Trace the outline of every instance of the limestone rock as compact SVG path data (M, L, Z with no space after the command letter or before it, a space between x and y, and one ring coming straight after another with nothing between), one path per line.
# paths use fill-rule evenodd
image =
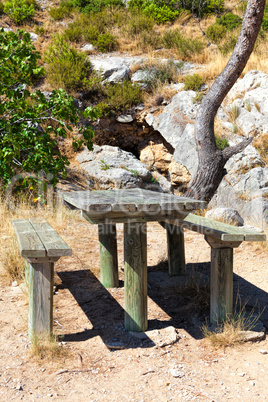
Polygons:
M82 46L81 51L85 51L85 52L89 51L90 52L94 50L94 46L91 44L86 44Z
M181 91L174 96L169 104L165 107L163 109L162 113L155 115L154 116L151 112L145 119L148 125L152 125L155 130L159 131L164 138L175 148L180 141L180 139L189 120L189 118L195 118L197 107L198 106L193 103L193 99L195 95L195 91Z
M264 161L263 161L258 152L252 145L248 145L243 151L235 155L231 158L229 160L226 164L225 167L228 173L232 174L240 172L244 172L256 167L264 167L265 165Z
M121 123L129 123L133 122L133 117L130 115L121 115L117 117L116 120Z
M118 82L123 80L127 78L130 71L129 66L125 63L124 59L116 57L110 57L108 58L102 58L104 59L96 58L89 58L90 61L94 69L100 72L105 79L110 82Z
M92 187L96 187L101 189L122 188L132 188L137 187L150 189L152 190L166 192L167 190L162 188L159 182L153 179L152 175L146 168L134 155L129 152L124 151L119 148L106 145L102 146L102 147L95 145L93 151L88 151L87 147L80 153L79 153L76 159L80 163L82 168L87 172Z
M38 39L38 35L34 33L30 33L30 38L32 42L34 42Z
M172 184L178 186L184 185L189 183L191 179L191 176L188 171L186 167L180 164L175 161L172 161L169 166L169 170L170 178Z
M198 156L195 138L194 129L194 125L188 123L182 135L178 141L175 149L174 156L174 160L179 164L185 166L192 177L196 174L198 166Z
M218 221L236 226L243 226L244 222L243 218L240 215L237 210L230 208L217 208L210 210L206 213L205 217L211 219L217 220Z
M130 330L129 334L137 338L144 340L149 339L154 342L155 345L161 347L167 346L173 344L178 341L180 337L176 330L173 326L168 326L170 327L163 328L156 330L152 330L144 332L131 332Z

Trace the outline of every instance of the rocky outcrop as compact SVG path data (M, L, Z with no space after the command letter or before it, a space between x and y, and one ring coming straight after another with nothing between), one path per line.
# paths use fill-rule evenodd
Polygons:
M171 191L172 186L167 180L163 178L159 181L154 177L152 175L148 170L134 155L129 152L124 151L117 147L105 146L100 147L95 145L93 151L89 151L86 147L81 153L79 153L76 159L80 164L83 170L86 172L90 182L90 188L100 189L123 188L133 188L137 187L149 189L156 191L167 192Z
M235 226L242 226L244 225L244 221L243 219L238 212L238 211L232 208L216 208L207 212L205 216L207 218L213 219L224 223L231 224Z

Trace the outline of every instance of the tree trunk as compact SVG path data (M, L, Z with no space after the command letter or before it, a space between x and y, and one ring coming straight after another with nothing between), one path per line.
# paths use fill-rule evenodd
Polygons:
M229 158L237 153L242 151L253 139L246 139L236 146L227 148L221 151L217 148L214 133L214 122L216 114L223 100L238 78L241 74L252 52L260 29L266 0L248 0L247 4L247 8L243 19L241 31L235 48L225 68L222 72L216 79L208 93L203 99L196 117L195 128L195 134L198 153L198 171L185 195L197 199L201 199L208 202L213 196L226 172L224 167Z

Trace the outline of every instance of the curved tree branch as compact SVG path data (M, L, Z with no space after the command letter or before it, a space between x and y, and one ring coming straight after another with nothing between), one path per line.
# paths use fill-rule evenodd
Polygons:
M186 195L209 201L213 196L225 174L224 166L229 158L246 147L251 141L245 140L237 146L233 147L228 150L220 151L217 149L214 132L214 122L216 114L223 100L238 78L241 74L252 52L261 26L266 0L248 0L245 14L243 20L241 29L236 46L226 66L220 75L216 79L206 96L203 99L197 114L195 125L195 133L199 162L197 174L194 178Z

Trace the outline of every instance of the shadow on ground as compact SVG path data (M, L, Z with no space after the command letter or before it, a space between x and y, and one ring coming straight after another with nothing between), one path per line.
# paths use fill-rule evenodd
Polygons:
M162 262L156 266L148 267L148 296L164 311L165 319L157 318L148 321L149 330L173 326L178 330L183 329L196 339L203 339L202 326L209 321L209 285L210 263L205 263L186 264L186 276L180 277L169 277L167 265ZM83 332L66 334L64 340L70 342L84 341L96 336L100 336L107 347L117 349L122 345L126 348L151 347L155 345L148 337L144 340L137 339L124 330L124 310L111 294L103 287L97 277L89 270L79 270L77 271L57 272L62 282L59 288L67 288L71 293L94 327L89 330L85 329ZM234 273L234 303L239 298L242 305L247 305L246 310L254 308L256 312L264 310L260 320L268 327L268 315L264 308L268 305L268 294ZM119 287L124 287L121 280Z

